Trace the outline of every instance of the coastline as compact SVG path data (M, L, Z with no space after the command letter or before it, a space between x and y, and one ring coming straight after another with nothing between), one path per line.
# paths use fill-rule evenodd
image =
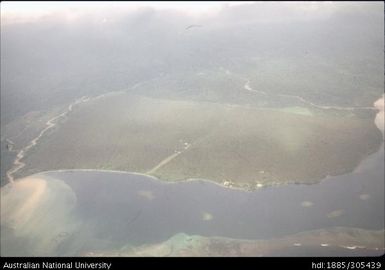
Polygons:
M222 182L211 179L197 178L182 178L174 180L167 179L166 177L158 177L154 175L142 172L114 170L98 169L91 168L87 169L72 169L52 170L42 171L26 176L24 176L18 179L23 179L47 173L58 172L73 172L80 171L118 173L122 174L123 173L134 175L141 175L147 177L166 183L177 183L195 181L203 181L213 183L222 187L249 192L253 192L262 188L287 186L288 185L310 185L319 184L326 180L343 175L354 173L359 170L362 163L369 158L379 152L383 148L384 142L382 142L378 149L368 155L360 161L358 165L351 170L342 174L334 175L326 175L325 177L306 183L296 181L292 181L263 183L264 184L256 182L254 185L247 183L236 183L229 180ZM10 183L14 181L13 173L14 174L26 165L21 160L29 149L36 145L45 132L57 124L54 122L59 118L64 117L71 111L73 106L83 102L87 102L93 100L97 100L111 95L123 93L121 90L91 98L85 97L78 99L69 105L66 111L47 121L47 127L42 130L37 138L33 139L27 146L19 151L16 156L13 167L6 173ZM382 123L384 118L384 95L383 95L373 102L373 107L370 108L378 111L373 121L379 131L380 130L384 139L384 126L380 124Z

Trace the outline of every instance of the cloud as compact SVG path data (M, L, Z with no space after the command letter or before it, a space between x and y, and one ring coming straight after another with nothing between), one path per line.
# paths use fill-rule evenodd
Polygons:
M293 21L312 20L329 18L336 12L342 12L349 13L350 10L367 10L373 7L382 7L383 3L373 3L369 4L357 3L317 2L265 2L243 1L236 2L226 1L211 1L201 2L197 1L185 2L174 2L170 1L156 2L133 1L127 2L88 2L84 1L70 2L44 2L38 1L30 3L28 2L11 2L6 1L1 3L1 11L2 23L6 23L29 22L54 17L68 22L75 21L83 16L88 17L101 17L102 21L107 15L116 16L129 14L144 10L151 10L163 12L176 12L188 16L201 18L205 19L214 17L221 22L226 21L256 21L264 23L288 21Z
M110 2L90 2L86 1L66 2L47 2L37 1L29 3L30 2L4 1L1 6L1 15L3 23L9 23L26 22L38 20L44 18L58 15L67 20L72 20L82 15L91 14L109 13L113 12L118 14L121 13L130 13L145 9L152 9L160 11L177 11L192 16L199 16L211 13L219 12L224 6L229 7L253 3L254 2L242 1L237 2L221 1L191 2L181 2L165 1L161 2L151 1Z

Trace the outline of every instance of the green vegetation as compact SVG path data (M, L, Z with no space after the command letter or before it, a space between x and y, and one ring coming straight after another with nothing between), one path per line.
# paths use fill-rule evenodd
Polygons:
M50 135L25 158L26 167L21 171L23 176L40 171L62 169L108 169L148 173L162 179L174 181L192 178L202 178L250 189L263 185L290 183L314 183L329 175L339 175L353 170L363 158L377 150L380 145L382 136L374 124L372 117L352 117L351 112L334 114L333 110L317 111L307 108L289 107L281 109L263 109L249 106L231 105L217 103L159 99L137 96L121 93L90 101L82 105L76 110Z

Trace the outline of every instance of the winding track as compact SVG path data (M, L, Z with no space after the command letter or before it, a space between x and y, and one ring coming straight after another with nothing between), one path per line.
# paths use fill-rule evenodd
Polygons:
M39 135L35 138L26 146L20 150L17 154L12 167L10 170L8 170L6 174L9 182L12 183L14 182L14 174L16 173L26 165L25 163L20 160L24 158L24 157L27 152L38 143L38 142L45 133L56 125L56 121L61 118L64 118L67 114L73 110L73 106L74 106L80 103L86 102L90 99L84 96L80 98L71 103L65 111L58 115L50 119L46 122L46 127L42 130L40 131Z
M225 72L227 76L228 75L232 75L236 77L241 80L245 81L245 83L243 87L243 89L249 92L252 92L262 94L266 96L270 95L271 96L276 96L280 97L293 98L313 107L320 109L329 110L327 109L343 110L352 111L357 109L376 110L376 108L374 107L363 106L359 107L360 106L352 107L333 106L325 105L319 105L312 102L300 96L295 95L281 94L269 94L266 92L252 88L250 85L250 81L249 79L242 76L236 74L226 69L221 68L221 70Z
M65 117L68 113L72 111L73 107L74 106L80 103L88 102L89 100L102 98L107 95L105 94L92 98L86 97L84 96L76 100L68 106L67 110L60 114L52 118L46 122L46 127L40 132L38 136L31 141L27 146L23 148L18 152L14 161L13 166L6 174L9 182L12 183L14 182L14 174L24 167L25 163L20 160L24 158L27 151L34 147L40 139L49 129L53 128L56 124L57 119ZM302 97L294 95L280 94L269 94L261 90L256 90L250 86L250 80L246 78L236 74L226 69L222 68L220 69L228 75L232 75L240 79L245 81L243 88L245 91L266 95L266 96L271 95L282 97L299 99L298 100L313 107L326 110L330 109L341 110L345 110L352 111L357 109L378 110L375 106L371 107L347 107L335 106L319 105L307 100ZM179 152L179 151L167 157L147 173L152 173L158 170L158 169L171 161L184 151ZM136 84L134 88L140 85L141 84ZM187 148L183 150L187 150Z

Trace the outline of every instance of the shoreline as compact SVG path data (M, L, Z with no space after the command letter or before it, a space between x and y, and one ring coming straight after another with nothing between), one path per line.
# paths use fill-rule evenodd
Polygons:
M11 168L5 173L8 179L8 183L12 183L16 180L21 179L28 178L32 176L52 172L65 172L88 171L97 172L122 173L138 175L142 175L166 183L176 183L194 181L204 181L214 183L224 188L228 188L236 190L240 190L248 192L252 192L263 188L274 187L278 187L290 185L310 185L319 184L328 179L340 176L338 175L328 175L318 180L308 183L292 181L280 182L272 182L268 184L256 183L253 186L247 183L244 185L228 181L221 182L210 179L198 178L183 178L176 180L172 180L166 179L145 173L130 171L95 169L74 169L52 170L43 171L15 179L13 175L25 166L26 164L21 161L24 157L27 151L34 147L45 133L46 132L57 124L56 120L65 116L72 111L74 105L93 100L95 100L115 94L123 93L125 91L119 90L121 91L115 91L94 97L82 97L76 100L69 105L66 111L52 118L46 122L46 127L41 131L37 137L32 140L29 144L18 152ZM384 94L373 102L373 107L369 108L378 111L373 121L378 130L380 130L384 139L384 129L383 125L381 126L381 121L384 117ZM363 162L380 151L384 144L384 140L379 148L375 151L369 154L359 162L359 164L351 171L341 174L344 175L356 172ZM329 109L334 106L324 106L324 109ZM362 109L362 107L356 107L355 109Z
M305 186L318 185L330 180L330 178L338 177L344 175L357 173L361 168L362 164L371 157L381 153L384 143L382 143L378 150L370 154L362 160L358 166L357 166L351 171L347 173L339 175L327 175L323 178L316 182L312 183L290 182L276 182L251 189L250 188L246 188L236 184L230 186L211 179L199 178L188 178L177 180L169 180L157 177L156 176L144 173L132 171L111 170L101 169L71 169L49 170L43 171L17 179L18 180L35 177L42 176L46 174L55 173L66 173L87 172L104 173L121 174L143 176L150 179L158 182L162 184L180 184L188 182L204 182L214 184L223 188L245 192L254 192L266 188L278 188L292 185L301 186Z
M335 226L330 228L313 230L306 231L279 237L264 239L242 239L219 236L206 236L195 234L177 233L164 241L151 244L146 244L133 247L108 250L90 251L82 255L89 257L104 256L139 256L200 256L199 251L206 250L204 247L210 247L211 243L218 245L223 245L224 249L220 252L215 254L215 256L231 256L231 250L236 246L243 246L244 256L261 256L274 254L274 252L278 252L278 257L280 251L284 249L301 247L306 248L325 248L349 250L365 250L375 252L385 251L385 248L380 241L375 241L368 239L362 241L359 239L369 235L373 238L381 237L385 232L385 230L368 230L360 228ZM348 237L348 233L355 233L358 235L353 238ZM230 249L225 248L230 245ZM187 249L189 253L185 253Z

